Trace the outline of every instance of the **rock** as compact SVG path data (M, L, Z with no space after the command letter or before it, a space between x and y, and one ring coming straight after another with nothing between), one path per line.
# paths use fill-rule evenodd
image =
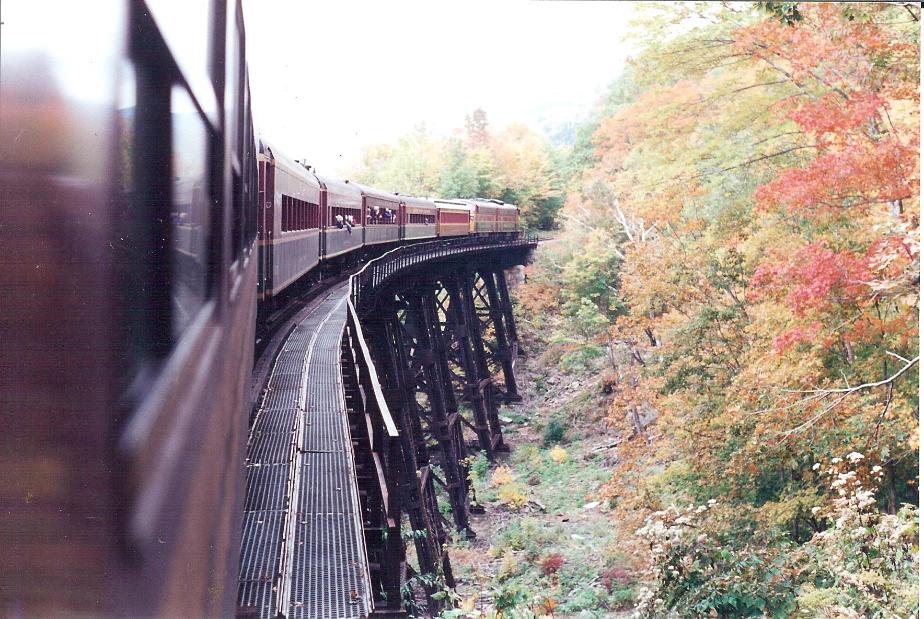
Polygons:
M513 419L509 417L504 416L500 416L500 420L506 423L512 423L513 421Z
M594 509L600 505L600 501L594 501L588 503L583 506L583 509L588 510Z
M541 483L541 479L539 475L534 473L528 477L527 482L528 486L536 486Z

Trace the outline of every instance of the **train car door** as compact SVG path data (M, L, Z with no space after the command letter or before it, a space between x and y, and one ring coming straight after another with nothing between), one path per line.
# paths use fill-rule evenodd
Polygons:
M407 203L403 200L399 202L399 212L398 219L400 228L399 229L399 239L406 239L407 212Z

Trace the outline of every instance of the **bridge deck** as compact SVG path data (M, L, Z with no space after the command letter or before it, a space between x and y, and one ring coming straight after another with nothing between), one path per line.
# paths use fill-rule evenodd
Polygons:
M250 436L247 465L247 493L240 565L238 607L258 610L261 619L269 619L280 613L288 618L333 617L363 617L371 612L371 596L352 450L345 407L340 366L341 339L346 317L347 285L340 286L323 299L305 319L296 326L277 357Z

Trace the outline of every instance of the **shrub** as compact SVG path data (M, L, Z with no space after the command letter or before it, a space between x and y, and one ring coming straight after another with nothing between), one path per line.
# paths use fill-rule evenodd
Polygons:
M553 553L544 557L540 563L540 567L543 573L548 576L554 574L564 565L565 561L564 557L558 553Z
M486 477L490 466L490 462L485 452L483 450L478 453L478 455L472 458L470 462L470 475L474 476L475 479L484 480Z
M524 587L518 584L512 583L506 583L499 589L494 591L494 604L498 611L512 610L528 602L528 594Z
M794 582L781 576L779 546L767 547L761 544L744 544L738 547L723 543L723 537L710 520L708 513L716 502L711 499L707 505L679 508L673 505L664 510L652 513L637 534L647 541L651 549L652 565L648 575L654 577L654 588L640 588L637 610L639 617L694 616L744 617L765 615L784 616L794 608Z
M612 592L616 589L623 588L630 584L632 579L628 571L619 567L614 567L604 570L601 574L601 580L608 591Z
M501 556L508 549L525 552L528 558L537 557L541 554L540 550L546 547L560 536L561 531L549 527L544 523L530 517L519 519L514 519L497 535L492 553L493 556Z
M543 443L545 447L547 447L553 444L562 442L566 432L567 427L563 421L557 418L552 418L547 424L543 434Z
M521 487L517 484L510 483L501 486L498 492L498 499L506 506L511 509L516 510L526 506L528 502L528 497Z
M798 599L800 608L817 616L830 616L841 609L850 609L857 616L872 617L917 616L919 560L917 551L919 510L916 506L905 505L894 515L878 511L875 497L883 478L883 468L877 465L867 470L862 455L854 452L842 459L835 457L825 473L836 496L826 504L813 510L815 515L833 523L830 528L817 534L800 549L802 585Z
M491 487L500 487L509 484L513 481L513 477L511 469L505 466L501 466L494 470L491 477Z
M519 561L511 548L508 548L503 555L501 563L498 569L497 576L498 580L502 582L511 578L519 574Z
M814 521L829 526L800 546L783 537L772 543L734 543L711 514L715 500L698 507L679 508L675 506L651 514L637 533L650 544L652 588L642 587L639 593L638 615L642 617L683 616L788 616L798 608L801 616L874 618L918 616L918 508L907 504L895 515L880 512L875 501L883 469L877 465L868 469L863 455L854 452L843 458L834 458L821 475L828 476L829 496L811 510Z
M550 450L549 454L552 460L557 464L561 464L567 461L568 457L568 452L560 446L557 445Z

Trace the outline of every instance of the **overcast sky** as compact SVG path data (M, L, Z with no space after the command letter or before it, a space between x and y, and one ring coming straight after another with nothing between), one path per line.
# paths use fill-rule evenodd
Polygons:
M487 111L489 123L497 128L514 121L524 122L538 129L581 118L603 90L620 72L629 49L624 39L633 4L622 2L495 0L350 2L346 1L244 0L252 91L258 131L291 158L305 159L327 173L344 176L358 160L364 145L392 141L418 123L443 134L462 124L466 114L479 107Z

